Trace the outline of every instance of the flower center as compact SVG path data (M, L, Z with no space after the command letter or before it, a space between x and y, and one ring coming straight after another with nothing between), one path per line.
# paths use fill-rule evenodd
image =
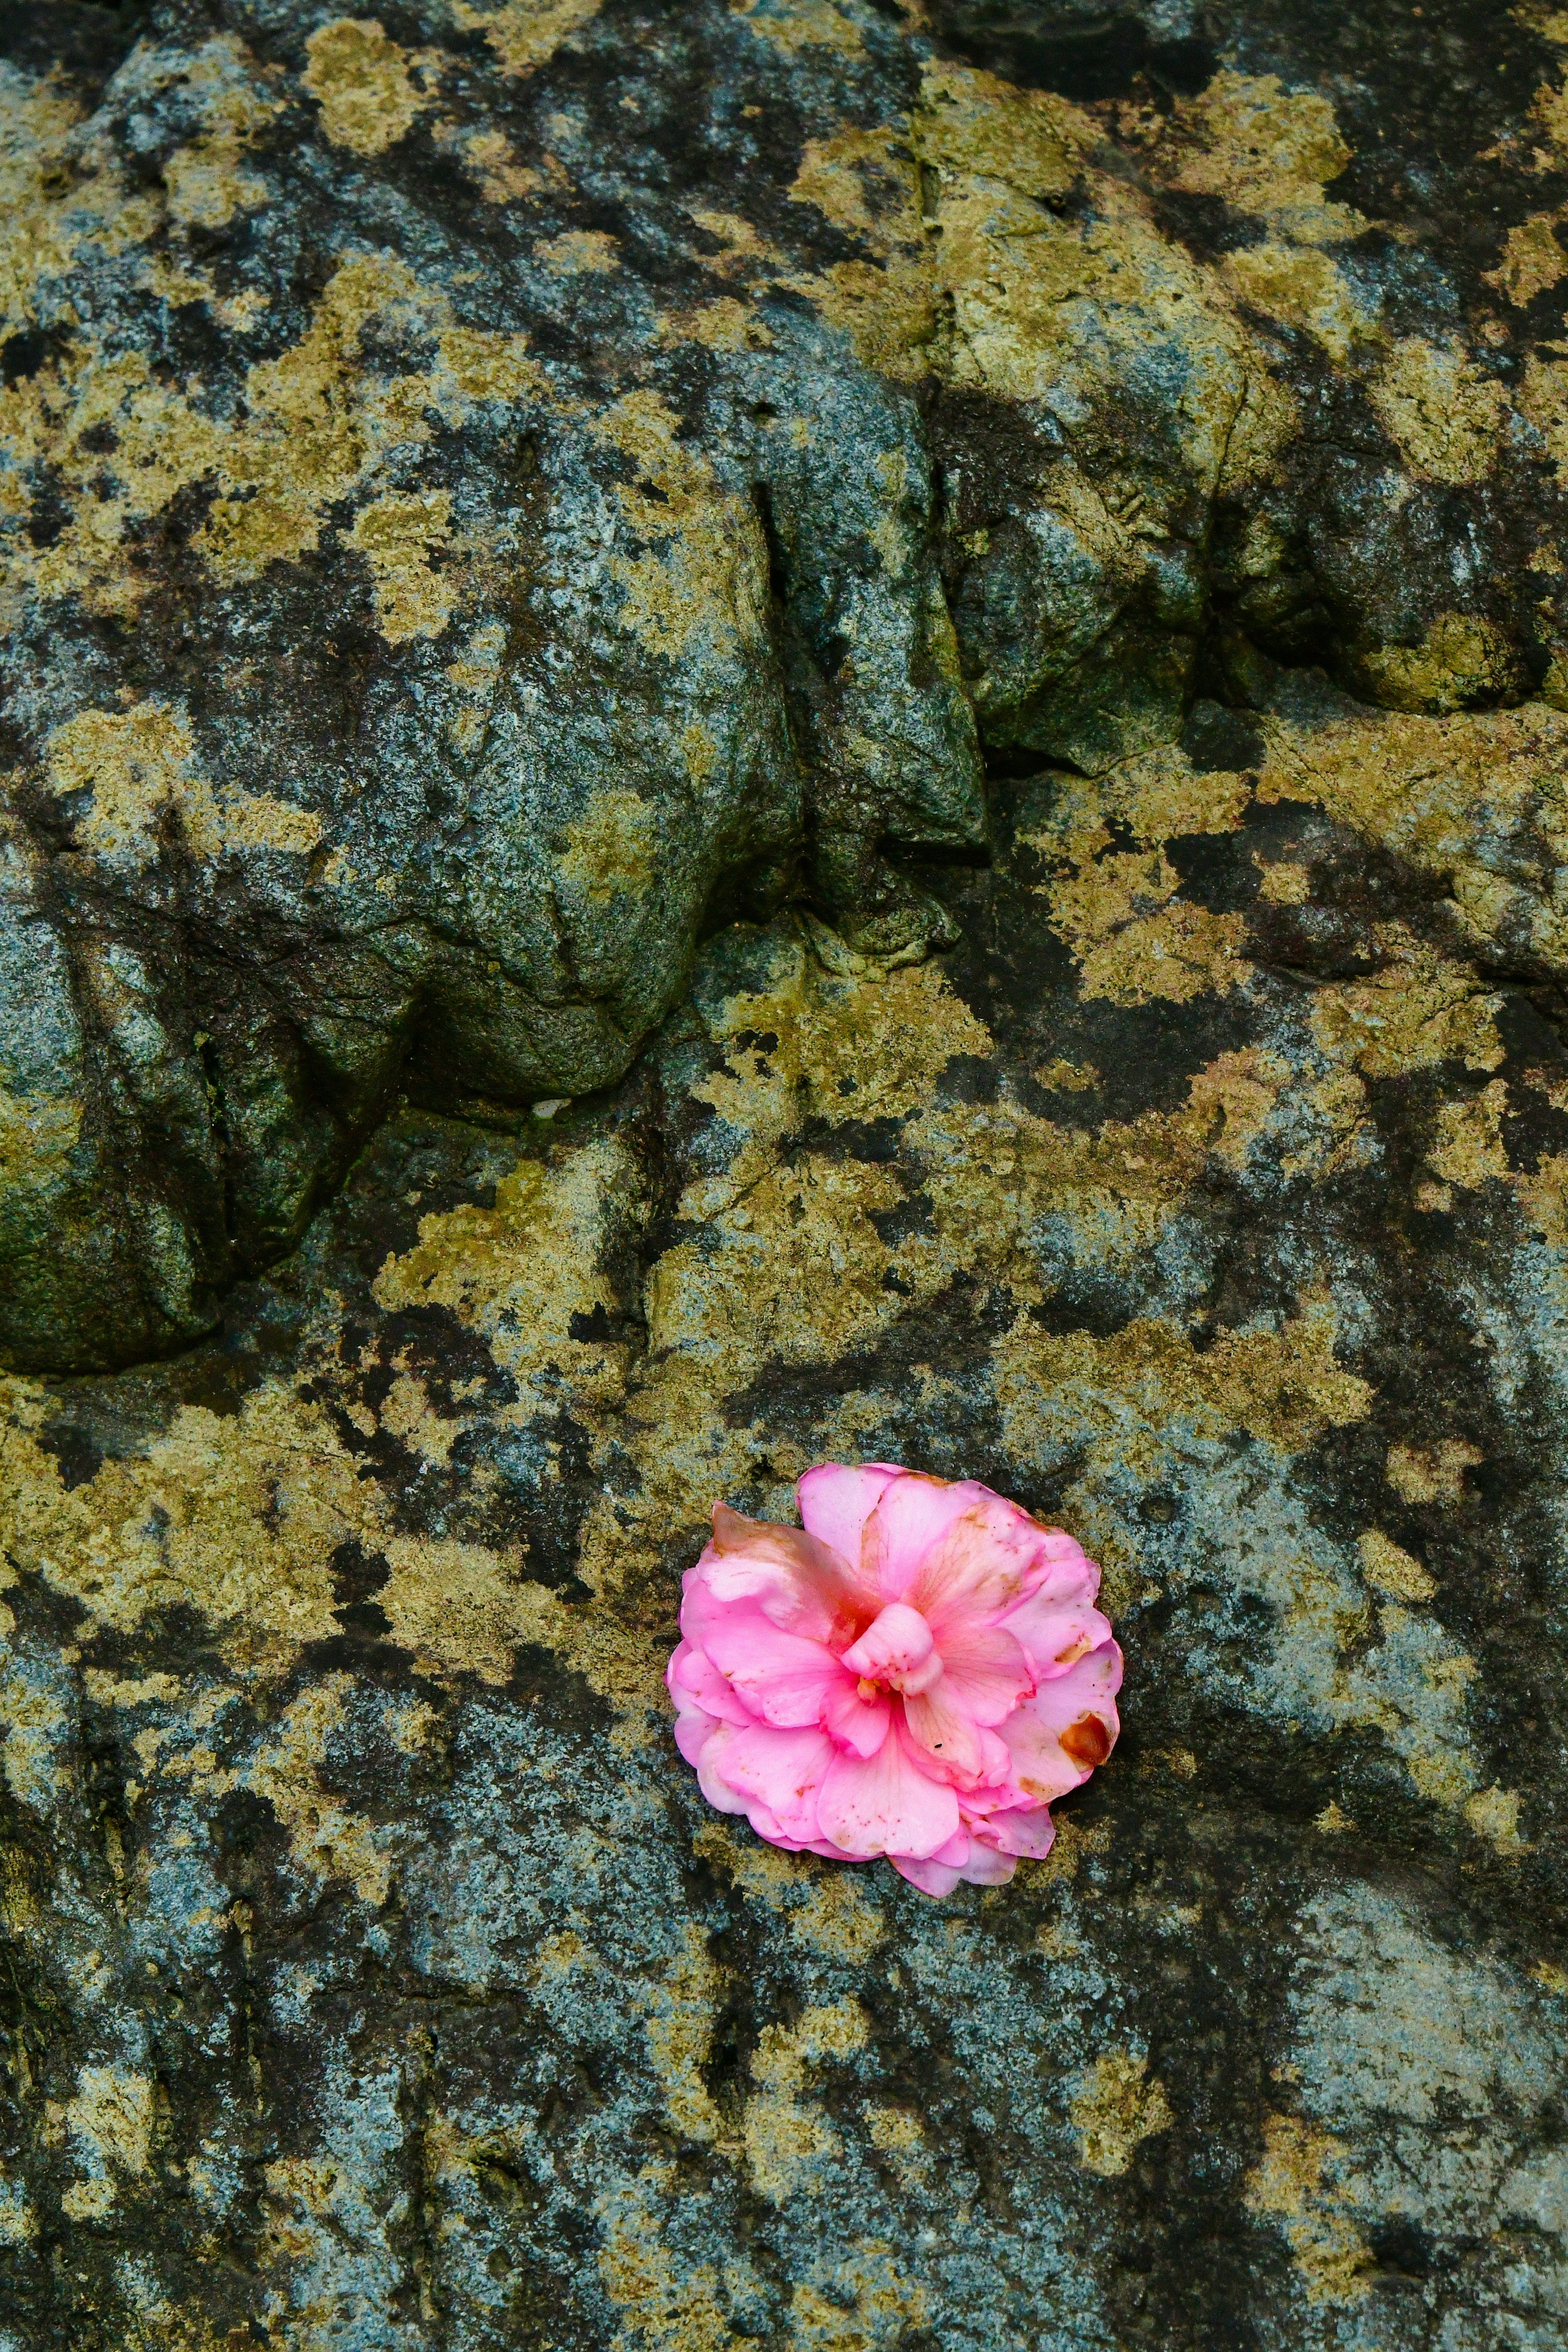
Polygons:
M920 1612L901 1602L889 1603L854 1644L842 1654L842 1664L858 1677L858 1695L868 1705L897 1693L910 1698L928 1689L943 1671L929 1625Z

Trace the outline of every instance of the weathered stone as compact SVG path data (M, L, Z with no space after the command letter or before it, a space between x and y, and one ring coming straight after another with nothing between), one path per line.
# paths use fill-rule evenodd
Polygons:
M1564 2337L1563 1389L1568 1141L1558 541L1564 23L1548 11L1041 6L764 0L655 9L542 0L349 19L247 3L218 10L11 10L5 512L13 560L0 978L6 1376L0 1424L5 2101L0 2116L2 2352L553 2352L1233 2345L1267 2352L1554 2352ZM798 1470L830 1454L978 1475L1083 1537L1128 1652L1122 1744L1011 1886L931 1904L886 1873L778 1853L706 1810L671 1745L659 1675L710 1502L784 1516Z

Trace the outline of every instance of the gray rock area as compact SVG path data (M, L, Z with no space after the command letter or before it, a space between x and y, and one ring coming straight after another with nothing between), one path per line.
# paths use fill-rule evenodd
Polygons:
M0 2352L1556 2352L1568 2339L1568 1902L1563 1867L1568 1018L1568 16L1547 5L927 0L442 0L361 17L262 0L0 5ZM930 1902L888 1871L778 1853L705 1806L673 1748L660 1675L711 1503L788 1517L798 1472L828 1457L982 1477L1089 1548L1127 1654L1122 1742L1011 1885Z

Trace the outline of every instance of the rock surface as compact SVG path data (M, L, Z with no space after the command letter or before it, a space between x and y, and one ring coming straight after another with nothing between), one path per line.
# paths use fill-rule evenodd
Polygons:
M1543 7L1016 5L507 0L348 18L261 0L118 12L57 2L4 11L5 896L0 901L0 1202L6 2097L0 2139L3 2352L1554 2352L1568 2327L1568 1906L1563 1896L1568 725L1558 467L1568 462L1568 18ZM1122 1744L1012 1886L931 1904L886 1873L780 1855L705 1809L672 1748L658 1675L710 1501L782 1517L797 1471L827 1455L981 1476L1087 1542L1128 1654Z

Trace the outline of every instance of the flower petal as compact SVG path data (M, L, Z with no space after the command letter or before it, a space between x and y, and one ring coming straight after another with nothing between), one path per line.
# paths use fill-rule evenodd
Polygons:
M923 1893L940 1900L951 1894L961 1881L962 1873L953 1866L904 1855L889 1855L888 1859L897 1872Z
M1005 1854L1042 1860L1049 1852L1055 1837L1055 1825L1047 1806L1037 1804L992 1812L984 1820L982 1834L984 1840L994 1843Z
M701 1648L683 1640L672 1655L666 1672L667 1684L679 1709L695 1703L715 1717L739 1723L751 1721L753 1715Z
M860 1560L863 1524L890 1481L906 1474L895 1465L874 1464L849 1466L828 1462L807 1470L797 1482L796 1491L803 1524L811 1536L837 1553L847 1564L857 1568Z
M980 1623L952 1622L944 1634L941 1649L944 1684L955 1702L978 1726L999 1726L1022 1700L1032 1695L1037 1679L1025 1649L1010 1631Z
M933 1643L931 1633L924 1619L916 1612L897 1601L883 1608L872 1624L841 1657L844 1666L858 1676L889 1683L901 1689L923 1688L941 1673L941 1661L932 1662Z
M884 1696L868 1702L860 1696L856 1678L846 1673L829 1693L822 1716L823 1725L837 1743L864 1759L876 1755L887 1736L892 1721L891 1702Z
M1069 1603L1079 1600L1091 1603L1099 1593L1101 1579L1100 1568L1065 1531L1056 1528L1042 1529L1041 1556L1047 1566L1037 1590L1039 1597Z
M885 1601L904 1599L926 1554L974 1501L988 1491L972 1482L953 1483L907 1471L889 1484L862 1528L860 1566L863 1580L875 1587Z
M1022 1643L1039 1679L1054 1678L1113 1636L1110 1623L1089 1599L1070 1602L1049 1598L1041 1590L1004 1616L1000 1626Z
M838 1751L824 1778L816 1806L820 1830L846 1853L863 1857L895 1853L923 1860L937 1851L959 1828L958 1802L952 1790L926 1775L902 1730L897 1726L873 1759L864 1759ZM736 1737L743 1741L753 1735L740 1732Z
M711 1807L727 1813L741 1813L748 1810L746 1795L731 1786L728 1776L729 1751L736 1739L745 1735L742 1727L716 1722L694 1755L683 1744L682 1751L696 1768L702 1794ZM681 1734L678 1724L678 1741Z
M928 1618L941 1648L944 1633L953 1622L993 1617L1015 1605L1039 1586L1050 1563L1047 1532L1021 1509L984 1487L972 1485L965 1489L965 1508L956 1513L927 1551L903 1597Z
M964 1827L934 1855L921 1861L910 1856L889 1855L894 1868L923 1892L942 1898L959 1883L991 1885L1006 1883L1015 1873L1016 1861L970 1835Z
M1012 1759L1011 1780L1022 1797L1044 1804L1081 1784L1110 1753L1120 1729L1114 1697L1121 1678L1121 1654L1113 1640L1079 1661L1060 1676L1042 1682L1034 1697L1025 1702L999 1728Z
M979 1728L951 1689L944 1675L928 1690L903 1701L908 1735L921 1751L921 1769L944 1781L968 1783L982 1775L984 1753Z
M969 1860L960 1874L965 1883L983 1885L1005 1884L1015 1875L1017 1860L1010 1853L999 1851L977 1838L972 1841Z
M878 1603L850 1564L804 1529L749 1519L721 1503L713 1508L714 1537L688 1577L700 1579L721 1600L753 1600L782 1627L843 1647L875 1616Z
M755 1604L718 1609L701 1631L701 1648L752 1713L775 1727L793 1727L819 1725L831 1689L844 1679L844 1671L833 1652L821 1643L780 1629Z
M818 1820L818 1795L826 1772L841 1755L825 1733L814 1727L783 1730L762 1723L741 1728L724 1727L703 1749L703 1765L741 1801L726 1803L722 1810L747 1810L752 1803L766 1809L786 1835L809 1843L825 1834Z
M720 1727L720 1719L701 1707L686 1700L683 1696L679 1699L674 1735L678 1749L688 1763L699 1769L703 1749L710 1738Z

